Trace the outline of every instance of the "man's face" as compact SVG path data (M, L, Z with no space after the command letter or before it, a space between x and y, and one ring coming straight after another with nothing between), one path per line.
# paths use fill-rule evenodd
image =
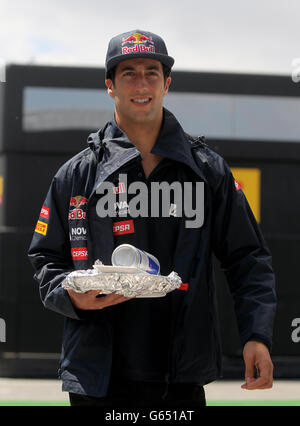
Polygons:
M167 93L171 80L170 76L164 81L163 68L161 62L151 59L138 58L122 61L116 68L114 84L109 78L105 83L108 88L108 94L114 99L116 116L117 123L128 124L139 124L152 122L162 118L162 110L163 98Z

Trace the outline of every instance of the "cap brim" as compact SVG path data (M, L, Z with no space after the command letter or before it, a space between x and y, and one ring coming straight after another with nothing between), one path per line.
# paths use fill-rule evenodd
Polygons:
M169 56L161 54L155 53L140 52L138 53L131 53L124 55L119 55L109 60L106 66L106 75L113 68L121 62L122 62L128 59L141 58L146 58L158 60L171 69L175 62L173 58Z

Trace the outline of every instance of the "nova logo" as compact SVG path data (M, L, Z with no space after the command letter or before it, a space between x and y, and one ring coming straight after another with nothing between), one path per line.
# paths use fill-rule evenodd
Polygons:
M82 227L78 227L76 228L72 228L71 232L72 236L76 235L77 236L82 235L86 235L86 228Z
M129 212L129 207L126 201L122 201L114 203L114 207L115 211L117 211L119 216L126 216Z
M6 324L4 319L0 318L0 342L5 343L6 341Z
M73 241L84 240L88 239L86 237L87 231L85 227L78 227L74 228L71 228L70 236L70 240Z

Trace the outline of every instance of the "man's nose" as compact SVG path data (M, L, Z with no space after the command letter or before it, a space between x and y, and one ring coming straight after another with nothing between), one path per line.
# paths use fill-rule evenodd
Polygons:
M135 87L140 89L143 88L144 88L148 86L146 76L143 74L139 74L136 76L135 83Z

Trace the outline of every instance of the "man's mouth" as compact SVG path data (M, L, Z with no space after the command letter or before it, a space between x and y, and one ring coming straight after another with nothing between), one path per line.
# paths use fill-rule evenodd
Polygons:
M152 98L150 97L147 97L143 98L135 98L131 99L131 102L135 104L143 105L148 104L151 102Z

